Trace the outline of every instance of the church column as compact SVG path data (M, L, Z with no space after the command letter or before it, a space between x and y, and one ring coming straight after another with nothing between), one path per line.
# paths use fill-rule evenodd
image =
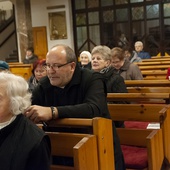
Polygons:
M31 9L30 0L12 0L10 1L14 1L15 16L16 20L17 37L18 45L18 54L19 52L20 61L24 61L23 60L25 57L25 51L27 47L33 47L33 41L32 26L31 13Z

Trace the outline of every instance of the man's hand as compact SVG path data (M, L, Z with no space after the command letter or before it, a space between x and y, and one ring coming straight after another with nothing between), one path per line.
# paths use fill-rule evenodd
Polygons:
M39 123L43 121L45 121L45 122L50 120L52 119L52 115L51 108L49 107L44 107L36 105L34 105L30 106L25 112L24 115L34 122L35 123ZM57 114L58 116L58 113Z

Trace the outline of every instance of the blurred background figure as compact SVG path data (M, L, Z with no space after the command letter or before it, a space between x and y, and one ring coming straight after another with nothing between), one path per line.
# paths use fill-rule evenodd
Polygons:
M83 68L91 69L91 53L88 51L85 51L81 52L80 56L80 60L79 65L82 69Z
M29 64L34 63L37 59L38 61L38 57L35 53L34 55L34 51L33 47L30 47L26 49L26 55L24 60L23 61L24 64Z
M135 51L129 46L127 46L123 48L125 56L125 58L127 58L131 63L136 62L141 62L142 60L140 57L139 58L136 52L137 51Z
M125 80L142 80L143 78L142 74L138 66L139 65L133 64L135 63L130 63L130 61L129 60L125 58L123 49L119 48L120 47L116 47L111 50L112 61L112 65L114 69L115 74L116 73L119 73L124 79Z
M124 33L121 33L119 38L118 41L118 47L122 48L128 46L129 43Z
M35 87L36 87L38 83L41 78L46 76L47 75L46 66L46 60L44 59L40 59L42 60L37 60L33 65L32 75L28 81L29 86L29 90L32 92Z
M9 67L8 63L7 63L4 61L0 60L0 72L3 71L9 71Z
M144 51L143 49L144 47L143 48L143 43L141 41L137 41L135 44L135 50L137 53L138 57L140 57L142 59L147 59L151 58L150 54L149 53Z

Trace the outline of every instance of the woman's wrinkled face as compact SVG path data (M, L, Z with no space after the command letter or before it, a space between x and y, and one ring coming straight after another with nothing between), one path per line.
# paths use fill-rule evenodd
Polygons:
M10 120L13 115L10 110L10 101L9 97L6 93L6 85L5 83L1 83L0 86L0 123L2 123Z
M108 66L110 63L110 61L108 60L104 60L101 54L100 53L96 53L92 55L92 62L91 60L92 68L93 70L99 72L104 68Z
M82 65L86 65L90 62L88 56L86 54L82 54L80 57L81 66Z

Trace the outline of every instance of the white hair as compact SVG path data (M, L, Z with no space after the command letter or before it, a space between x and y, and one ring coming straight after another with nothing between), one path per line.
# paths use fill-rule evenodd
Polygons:
M28 86L29 88L27 81L23 78L19 76L13 75L15 74L4 72L0 72L0 82L4 84L6 89L5 88L6 93L10 100L10 105L9 107L11 111L14 115L17 115L23 113L31 104L31 94L28 90Z
M80 53L80 58L81 56L82 55L84 54L88 56L89 62L90 62L92 57L90 52L88 51L84 51Z
M136 43L135 41L135 45L138 45L143 46L143 43L141 41L137 41Z

